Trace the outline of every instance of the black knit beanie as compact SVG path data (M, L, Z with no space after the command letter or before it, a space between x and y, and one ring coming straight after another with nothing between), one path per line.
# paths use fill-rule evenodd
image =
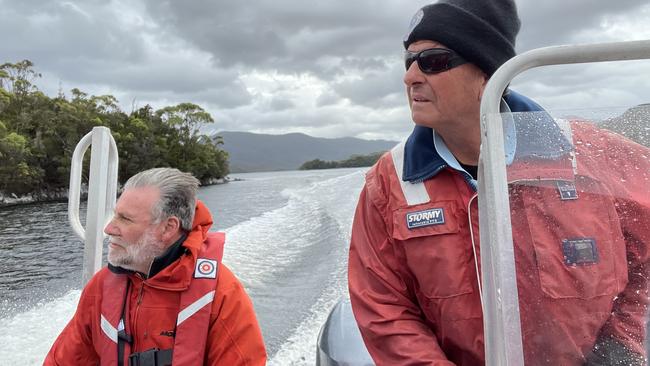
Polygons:
M411 22L410 29L404 39L405 48L415 41L426 40L436 41L457 52L467 60L477 66L490 76L504 63L515 55L515 39L520 27L520 22L514 0L441 0L435 3L425 6L416 13Z

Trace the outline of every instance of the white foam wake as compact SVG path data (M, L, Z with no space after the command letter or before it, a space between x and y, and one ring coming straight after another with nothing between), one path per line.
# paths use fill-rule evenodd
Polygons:
M40 303L28 311L6 318L0 319L0 365L42 365L43 361L55 339L72 317L75 311L81 292L80 290L72 290L62 297L49 302Z
M335 250L340 253L335 257L342 258L335 267L338 273L326 286L318 299L309 309L309 313L268 362L268 366L306 366L315 364L317 338L321 327L324 323L329 312L342 296L346 296L347 292L347 253L353 215L359 193L363 183L363 171L359 170L351 174L316 183L303 189L290 190L291 195L300 199L314 200L335 219L343 235L339 243L332 243Z

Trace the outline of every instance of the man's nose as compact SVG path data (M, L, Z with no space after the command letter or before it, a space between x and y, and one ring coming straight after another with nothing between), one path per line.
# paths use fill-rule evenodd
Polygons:
M118 231L116 226L113 222L114 219L111 219L105 227L104 229L104 233L108 235L114 236L118 235Z
M417 61L414 61L409 67L406 71L404 75L404 83L408 86L410 86L424 81L424 75L417 64Z

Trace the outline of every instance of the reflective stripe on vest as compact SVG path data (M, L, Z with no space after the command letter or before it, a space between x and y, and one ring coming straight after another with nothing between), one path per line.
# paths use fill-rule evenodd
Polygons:
M218 273L218 266L222 259L225 240L225 233L209 233L198 254L198 258L205 258L217 260L217 275L215 279L203 278L191 281L188 289L181 294L177 325L174 341L173 366L195 365L197 360L203 360L210 322L211 305L214 299ZM99 342L95 342L102 366L115 366L117 362L117 340L118 326L121 320L123 298L117 294L125 294L128 276L124 274L116 274L108 272L103 284L100 320L101 335ZM128 305L129 301L125 301L127 308L124 313L127 318L124 322L127 335L131 332L128 316L129 312ZM128 365L128 357L131 353L130 345L126 343L124 364ZM139 337L133 335L134 339Z
M402 176L403 178L404 151L406 145L405 141L403 141L391 149L391 155L398 180L400 184L402 192L408 205L410 206L430 202L430 197L423 182L413 183L407 181L403 181Z
M177 326L184 322L188 318L189 318L206 305L211 303L214 299L215 291L212 291L207 294L193 303L188 306L179 313L177 321Z
M100 314L100 325L103 332L109 339L116 343L117 343L117 338L118 330L110 324L110 322L105 318L103 314Z
M217 279L210 279L203 278L191 280L190 288L181 295L179 311L173 354L173 366L188 365L196 365L198 360L203 360L206 346L210 322L211 305L215 295ZM207 238L197 258L205 258L217 260L217 277L218 279L218 267L223 255L223 246L225 239L225 233L209 233Z
M109 272L102 285L102 300L100 318L100 326L102 331L102 335L99 342L95 342L102 366L114 366L118 364L117 361L118 356L117 352L118 330L121 321L123 300L127 287L128 276L121 274L114 274ZM124 349L125 355L130 354L130 346L127 342ZM128 359L125 359L125 365L128 365ZM131 329L126 329L127 334Z

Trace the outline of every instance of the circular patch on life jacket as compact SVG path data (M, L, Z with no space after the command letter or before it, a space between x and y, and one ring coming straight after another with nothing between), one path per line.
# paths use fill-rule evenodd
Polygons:
M196 265L194 278L216 278L217 266L217 261L215 260L208 259L202 258L198 258Z

